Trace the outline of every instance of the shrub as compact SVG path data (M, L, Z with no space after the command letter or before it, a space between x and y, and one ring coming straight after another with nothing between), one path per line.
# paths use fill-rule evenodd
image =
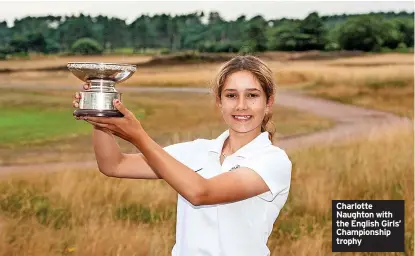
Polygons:
M164 55L165 54L170 54L171 53L170 49L166 48L162 48L160 51L160 54Z
M169 220L175 218L174 214L175 208L153 209L143 205L134 203L119 205L115 208L114 215L114 219L118 220L131 221L141 223L156 223L162 221Z
M72 54L89 55L98 55L102 54L104 50L102 46L95 40L90 38L81 38L76 41L72 44L71 51Z

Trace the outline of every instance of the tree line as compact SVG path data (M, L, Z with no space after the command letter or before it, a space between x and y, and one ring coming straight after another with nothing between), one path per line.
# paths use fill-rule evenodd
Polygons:
M184 50L196 50L202 52L235 52L292 51L320 50L324 51L345 50L375 51L390 50L406 50L414 47L414 13L402 12L384 12L349 15L320 16L317 12L310 13L303 19L273 19L267 20L260 15L248 19L244 14L234 20L226 21L217 11L206 14L201 11L187 14L173 16L165 14L139 16L132 23L127 24L126 20L101 15L94 17L82 14L75 16L48 16L34 17L30 16L15 20L13 26L9 27L6 21L0 22L0 58L15 54L27 54L32 51L46 54L57 53L80 54L99 54L105 52L111 53L120 49L131 49L132 53L142 52L148 49L158 49L162 52L170 52Z

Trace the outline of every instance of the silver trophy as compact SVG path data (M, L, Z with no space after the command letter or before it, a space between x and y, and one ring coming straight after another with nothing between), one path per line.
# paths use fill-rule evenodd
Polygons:
M131 77L136 70L136 66L127 64L105 63L75 62L68 62L67 67L76 77L85 82L91 82L90 90L85 90L80 92L81 98L79 102L79 108L73 112L73 116L87 116L110 117L123 117L123 114L117 110L113 104L113 100L117 99L121 100L121 93L117 92L115 88L115 85L124 81Z

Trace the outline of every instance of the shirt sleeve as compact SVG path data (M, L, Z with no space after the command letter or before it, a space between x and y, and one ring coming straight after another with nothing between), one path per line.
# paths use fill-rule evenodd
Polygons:
M258 196L267 201L273 201L277 195L281 194L285 194L289 192L290 185L291 179L292 163L289 158L283 150L279 151L266 154L259 159L254 159L245 163L243 167L249 168L256 172L264 181L270 190Z
M194 169L198 166L200 161L196 161L198 160L200 156L198 147L199 147L198 140L192 140L194 141L190 141L173 144L163 147L163 149L178 161L182 163L192 169Z
M164 150L177 160L183 163L186 159L185 158L189 151L190 153L191 151L192 141L186 141L188 142L184 142L173 144L163 147Z

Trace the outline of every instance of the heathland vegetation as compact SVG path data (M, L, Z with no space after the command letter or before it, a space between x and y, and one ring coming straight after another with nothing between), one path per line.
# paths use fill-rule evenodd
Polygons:
M74 169L69 166L58 173L48 173L43 169L34 169L31 173L15 174L0 180L0 256L24 254L39 255L169 255L174 242L176 193L164 181L125 180L110 178L102 175L95 169ZM413 153L413 131L407 127L397 127L386 134L375 134L362 140L350 141L346 144L321 147L313 147L294 152L289 152L294 164L291 194L275 225L269 243L272 255L318 256L331 254L331 199L405 199L405 255L412 255L414 246L413 219ZM389 253L376 253L375 255L392 255ZM364 255L356 253L351 255Z
M69 164L56 173L50 173L47 166L34 168L30 173L3 175L0 180L0 255L30 254L35 255L115 255L168 255L174 242L176 192L163 181L122 180L105 177L95 169L74 167ZM288 152L294 163L291 196L275 225L269 243L273 255L331 255L331 199L405 199L405 254L413 253L413 131L407 127L396 128L346 143L314 147ZM42 88L42 84L57 87L80 83L66 71L16 71L1 74L3 86L0 101L3 119L0 123L0 162L4 165L28 164L52 162L78 162L94 160L90 137L90 125L72 119L70 103L73 92ZM413 56L408 54L371 55L327 60L268 60L281 87L354 104L387 111L413 119ZM174 93L149 93L125 93L124 103L140 118L146 130L163 145L200 137L215 138L225 127L214 107L211 95ZM195 65L153 66L143 68L123 87L152 86L207 86L219 63L200 64ZM311 132L333 127L332 120L276 105L273 120L276 124L278 136ZM118 139L123 152L135 152L134 147ZM58 58L44 65L63 65L62 60ZM33 60L23 64L35 66L45 60ZM26 86L21 88L13 84Z

